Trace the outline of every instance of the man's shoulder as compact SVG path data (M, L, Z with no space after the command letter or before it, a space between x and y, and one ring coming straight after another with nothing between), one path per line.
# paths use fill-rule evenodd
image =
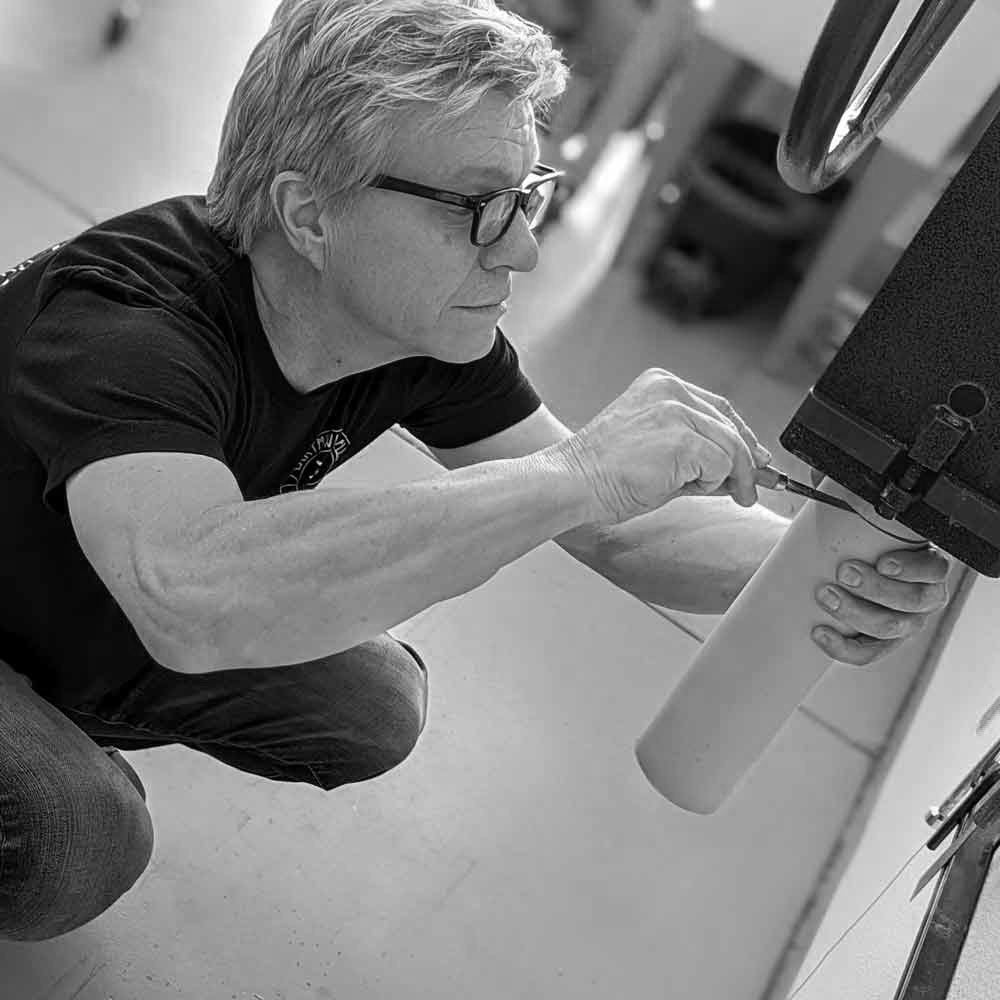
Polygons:
M245 338L236 327L250 323L251 308L239 258L226 249L208 227L203 197L184 196L153 203L103 221L60 245L31 268L36 272L25 282L28 298L16 340L20 357L96 357L114 356L118 370L130 365L151 365L166 359L171 370L201 369L209 363L216 378L222 370L231 378L237 366L235 356Z
M233 251L215 232L209 222L204 197L188 195L169 198L134 209L97 223L64 244L59 253L58 263L64 266L114 270L125 276L130 272L137 277L148 279L160 275L175 284L196 282L208 274L221 272L233 266L239 259Z
M201 326L228 326L247 311L247 283L240 257L215 234L208 222L204 196L179 196L146 205L100 222L58 246L38 270L36 303L40 314L88 313L95 298L106 304L108 317L123 310L137 319L136 310L161 309Z

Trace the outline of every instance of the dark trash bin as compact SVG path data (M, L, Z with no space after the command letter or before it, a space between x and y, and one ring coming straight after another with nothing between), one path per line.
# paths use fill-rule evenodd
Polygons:
M692 156L680 180L681 196L656 250L650 257L646 275L646 292L681 318L732 315L753 304L769 293L787 270L804 243L816 237L832 217L832 204L840 202L850 185L845 179L818 195L803 195L784 184L774 163L780 134L756 122L728 119L711 127Z

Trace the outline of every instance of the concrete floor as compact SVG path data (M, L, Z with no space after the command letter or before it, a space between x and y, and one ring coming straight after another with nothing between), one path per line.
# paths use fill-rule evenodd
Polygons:
M176 747L128 755L145 781L158 838L152 863L133 890L94 924L50 943L0 946L1 1000L267 1000L441 998L582 1000L630 997L754 1000L761 997L885 736L912 667L837 674L789 725L764 763L726 809L711 819L686 815L655 795L634 763L632 747L715 620L658 614L547 544L505 569L484 587L420 614L394 631L420 648L430 668L432 706L423 739L404 765L378 780L326 794L306 786L271 784ZM0 71L0 267L83 228L83 216L102 217L170 194L204 189L230 87L274 6L265 2L179 0L148 4L138 36L112 60L82 63L61 74ZM554 411L572 426L582 424L648 366L660 366L729 395L781 461L776 439L806 389L766 377L755 368L774 323L766 312L737 322L679 325L638 300L636 276L612 270L569 314L556 309L552 269L576 270L552 234L550 264L517 283L519 304L505 326L527 370ZM437 472L427 457L388 434L334 476L339 483L396 481ZM791 513L787 498L772 495L767 501Z

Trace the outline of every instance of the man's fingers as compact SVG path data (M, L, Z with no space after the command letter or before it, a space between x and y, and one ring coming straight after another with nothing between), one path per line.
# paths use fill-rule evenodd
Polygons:
M716 446L722 454L722 464L716 461L706 465L704 473L683 492L720 495L728 494L745 506L753 506L757 501L754 460L746 443L733 428L730 423L697 409L688 409L688 420L693 430Z
M878 560L876 567L880 574L904 581L918 583L939 583L946 579L951 565L950 560L938 550L932 547L914 550L899 550L887 553Z
M764 448L751 428L739 414L728 399L691 383L684 382L685 386L692 395L702 399L717 410L733 424L749 449L756 465L769 465L773 459L771 452Z
M816 588L815 598L830 616L850 631L880 639L904 638L915 634L924 628L928 615L939 609L936 602L932 610L916 610L913 599L907 598L905 603L908 607L868 600L842 587L831 584L823 584Z
M661 401L679 404L685 407L689 425L699 434L716 444L729 456L729 469L725 475L715 477L716 467L706 465L704 474L690 477L680 492L699 495L728 494L745 507L753 506L758 500L756 489L755 469L771 462L772 455L761 446L754 433L725 398L687 382L662 369L654 368L646 371L636 381L639 391Z
M900 638L886 640L874 638L866 635L846 636L829 627L820 626L813 629L812 638L831 658L839 662L859 667L864 667L894 651L904 640Z
M847 560L838 566L837 581L843 589L880 607L911 613L933 613L945 605L948 599L947 584L942 578L926 583L903 579L899 577L892 578L876 572L874 568L860 560Z

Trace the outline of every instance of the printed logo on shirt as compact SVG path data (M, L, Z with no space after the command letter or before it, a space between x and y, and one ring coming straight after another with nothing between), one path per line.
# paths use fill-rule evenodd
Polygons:
M0 274L0 289L11 283L16 276L27 269L30 265L44 256L53 253L65 244L65 241L53 245L16 265L10 269Z
M342 429L326 430L317 436L280 488L280 493L285 493L315 488L319 483L334 467L350 446L350 441Z

